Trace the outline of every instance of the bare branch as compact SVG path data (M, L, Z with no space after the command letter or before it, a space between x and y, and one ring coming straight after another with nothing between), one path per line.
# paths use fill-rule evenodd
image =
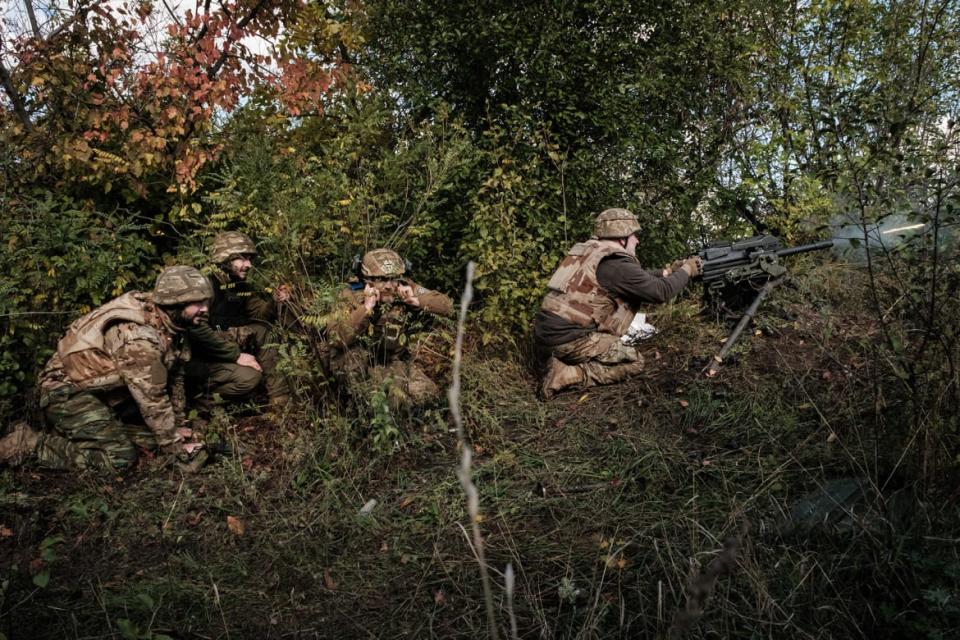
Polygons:
M43 37L42 36L36 17L33 5L33 0L24 0L25 7L29 20L33 36L39 39Z

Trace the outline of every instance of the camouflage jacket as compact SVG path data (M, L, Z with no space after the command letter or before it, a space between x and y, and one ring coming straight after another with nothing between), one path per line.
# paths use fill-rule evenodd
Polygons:
M418 331L419 321L429 316L449 316L453 314L453 302L446 294L425 288L411 281L403 281L414 289L414 294L420 301L420 307L412 307L395 300L382 300L371 313L364 307L364 293L361 285L341 291L337 306L326 325L328 339L334 348L343 351L359 343L378 350L384 350L389 355L394 355L404 350L407 338Z
M172 443L176 440L176 429L185 419L184 365L190 358L189 346L182 331L175 326L164 312L153 306L148 295L139 294L138 301L150 307L143 323L129 319L106 323L95 328L102 337L97 346L98 359L86 361L87 370L78 375L75 365L68 359L66 366L59 352L49 360L40 375L40 389L47 391L69 384L100 394L110 403L129 396L135 401L146 424L155 435L160 446ZM62 341L89 333L89 324L84 326L83 320L99 310L95 310L74 324ZM84 378L97 381L94 385L78 381Z

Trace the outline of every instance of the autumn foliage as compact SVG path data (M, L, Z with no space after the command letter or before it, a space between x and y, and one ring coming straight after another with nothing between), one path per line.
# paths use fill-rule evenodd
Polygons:
M296 47L276 47L273 55L259 51L258 44L279 39L282 25L294 22L304 3L294 0L249 0L205 5L180 17L167 13L165 27L149 2L112 4L97 0L72 4L70 16L47 34L38 28L19 37L5 60L13 63L2 71L9 109L0 112L1 143L16 154L13 180L17 185L50 186L86 185L93 192L121 191L125 200L146 199L159 190L190 192L196 188L198 172L218 156L217 121L253 96L261 96L293 115L316 108L338 69L336 62L306 58Z

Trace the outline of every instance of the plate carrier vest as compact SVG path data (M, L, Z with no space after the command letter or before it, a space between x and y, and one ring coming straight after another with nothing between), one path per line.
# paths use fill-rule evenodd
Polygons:
M67 377L81 389L90 390L113 388L122 382L116 363L104 348L104 335L109 326L118 322L133 322L140 325L149 325L162 330L163 325L149 294L138 292L129 292L101 306L73 322L58 344L57 351Z
M579 326L588 327L595 325L600 332L621 335L627 330L634 316L634 310L624 301L604 289L598 282L596 273L599 263L608 256L621 255L637 260L620 247L608 245L595 238L572 246L547 285L549 289L540 308Z

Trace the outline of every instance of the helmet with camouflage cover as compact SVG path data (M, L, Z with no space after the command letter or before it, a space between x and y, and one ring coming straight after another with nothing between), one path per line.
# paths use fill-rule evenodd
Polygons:
M254 243L250 237L243 233L238 231L227 231L218 234L213 238L211 250L211 259L214 264L221 264L226 262L235 256L242 255L256 255L257 251Z
M596 217L594 229L594 235L598 238L622 238L633 234L641 228L637 218L633 213L626 209L622 208L611 208L605 210Z
M385 277L392 278L401 276L405 273L406 267L404 261L395 251L384 248L381 248L369 251L363 256L361 264L361 275L365 277Z
M196 268L182 265L165 268L158 277L154 292L154 300L158 305L168 306L200 302L211 299L213 295L213 289L207 278Z

